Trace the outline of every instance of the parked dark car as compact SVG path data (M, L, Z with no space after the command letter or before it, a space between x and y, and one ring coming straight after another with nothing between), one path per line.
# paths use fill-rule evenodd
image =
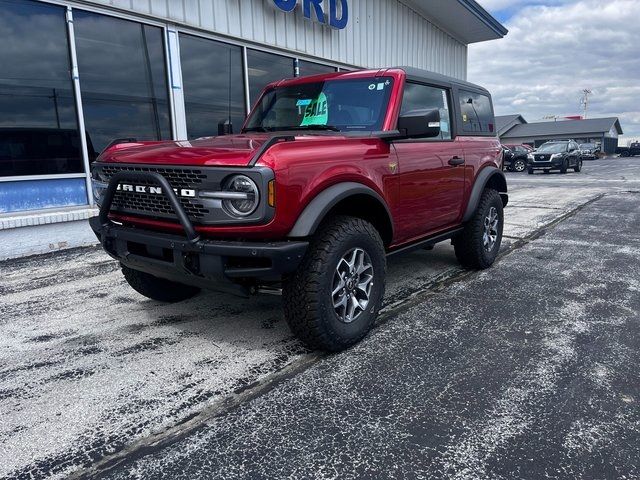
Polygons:
M593 143L584 143L579 146L580 154L581 159L597 159L600 152L600 149L597 144Z
M627 147L618 147L615 152L622 157L629 157L633 156L640 155L640 142L633 142Z
M509 171L520 172L526 171L527 163L527 158L531 150L528 146L522 145L503 145L504 149L504 168Z
M569 168L573 168L575 172L580 172L582 168L582 161L578 144L572 140L546 142L536 150L528 155L528 173L533 174L535 170L543 170L545 174L553 170L558 170L562 173L566 173Z

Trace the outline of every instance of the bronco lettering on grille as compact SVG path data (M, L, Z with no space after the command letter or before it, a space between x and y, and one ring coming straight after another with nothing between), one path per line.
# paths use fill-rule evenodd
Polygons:
M162 191L161 187L142 185L123 184L119 184L117 188L118 191L133 193L138 193L158 195L162 195ZM192 189L179 189L173 188L174 191L178 196L188 198L196 198L196 191Z

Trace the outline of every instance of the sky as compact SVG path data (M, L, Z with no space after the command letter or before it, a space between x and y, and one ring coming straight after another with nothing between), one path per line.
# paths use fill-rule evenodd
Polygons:
M492 92L497 115L521 113L528 122L542 121L547 116L582 115L581 96L584 89L591 90L588 118L601 117L619 117L625 134L621 139L622 144L633 139L640 139L640 32L638 18L640 11L640 0L480 0L480 4L489 11L510 30L504 39L470 45L469 50L469 81L480 84Z

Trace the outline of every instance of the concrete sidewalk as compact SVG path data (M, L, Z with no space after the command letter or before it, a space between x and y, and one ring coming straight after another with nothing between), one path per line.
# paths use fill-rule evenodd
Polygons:
M210 421L206 426L168 446L131 451L129 462L104 475L109 479L142 478L459 478L464 479L533 478L637 478L640 474L640 376L640 279L640 194L613 194L594 202L535 241L502 259L493 270L475 275L437 293L426 294L410 310L377 329L365 342L345 353L329 357L262 396Z

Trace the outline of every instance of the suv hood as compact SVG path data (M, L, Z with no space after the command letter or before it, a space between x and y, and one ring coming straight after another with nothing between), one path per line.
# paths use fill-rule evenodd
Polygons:
M168 165L227 166L247 166L262 146L271 137L267 135L231 135L227 136L211 137L190 141L144 142L118 145L104 152L98 160L119 163L132 163Z

